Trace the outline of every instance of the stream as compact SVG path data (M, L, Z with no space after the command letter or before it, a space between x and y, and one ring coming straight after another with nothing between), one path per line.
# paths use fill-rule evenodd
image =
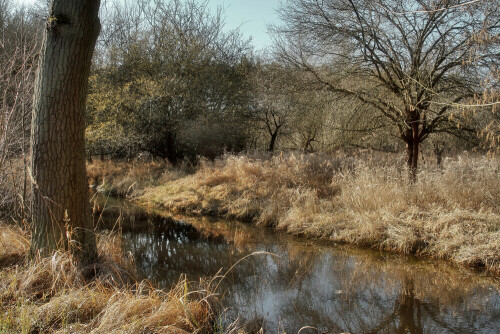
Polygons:
M232 221L202 217L170 217L168 213L141 209L131 204L113 199L100 199L107 202L99 220L100 228L120 227L125 251L133 255L141 276L164 288L171 288L184 273L192 282L224 273L219 298L225 309L218 322L224 328L237 319L255 329L263 328L268 333L297 333L302 327L311 326L317 329L303 329L300 333L500 333L500 278L462 268L458 268L443 261L423 260L411 257L308 240Z

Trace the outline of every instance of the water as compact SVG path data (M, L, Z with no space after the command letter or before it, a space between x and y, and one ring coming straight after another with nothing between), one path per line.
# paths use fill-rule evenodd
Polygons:
M176 221L159 212L148 214L130 206L118 204L124 211L122 222L125 249L133 254L143 277L155 282L162 288L169 288L178 281L181 274L186 274L190 280L198 281L200 277L214 277L220 270L224 273L242 258L249 256L231 269L222 283L222 303L226 309L220 320L225 326L238 318L257 329L261 326L268 332L275 333L279 332L296 333L305 326L313 326L322 332L337 333L343 332L358 333L500 333L500 279L479 274L438 261L426 261L379 252L358 250L353 248L328 245L320 242L305 241L291 236L267 231L238 223L206 218L187 218ZM104 213L104 224L109 226L116 223L116 212L109 203ZM318 333L318 330L304 329L300 333Z

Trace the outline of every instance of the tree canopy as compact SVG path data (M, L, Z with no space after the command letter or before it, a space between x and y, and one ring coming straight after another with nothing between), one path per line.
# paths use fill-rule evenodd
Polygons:
M274 28L278 44L277 50L282 59L313 74L316 81L339 95L354 97L365 104L368 110L382 115L397 128L399 137L407 144L408 166L416 174L419 144L431 134L438 132L452 132L463 136L470 120L456 112L459 105L467 102L480 92L480 82L485 70L498 61L498 35L500 31L499 4L494 1L479 1L466 6L458 6L462 2L449 0L431 1L421 0L408 2L399 0L379 1L357 0L287 0L280 11L283 25ZM485 36L479 44L478 35ZM468 61L473 56L475 61ZM476 132L471 126L470 131Z
M103 34L109 36L91 75L91 91L89 98L87 135L89 154L112 154L120 156L131 156L141 151L148 151L154 155L174 162L185 156L212 155L223 150L236 151L243 149L246 140L248 113L249 89L248 74L252 64L245 54L247 47L237 32L223 33L221 16L210 14L205 4L199 4L194 1L182 2L177 0L166 3L159 1L147 2L115 12L106 26L113 31ZM135 20L147 22L140 25L130 25L126 23Z

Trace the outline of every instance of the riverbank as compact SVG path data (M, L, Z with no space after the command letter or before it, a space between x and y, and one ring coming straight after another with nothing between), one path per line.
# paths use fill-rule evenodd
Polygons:
M121 246L121 238L117 235L106 233L98 235L98 248L100 261L89 268L83 268L76 266L67 252L56 252L51 257L37 259L28 263L27 258L30 245L28 234L19 228L0 224L0 333L107 333L115 332L126 333L189 333L212 332L216 314L215 297L210 291L210 282L193 290L193 286L183 278L168 291L157 290L147 281L137 282L133 259L124 257Z
M465 266L484 268L496 274L500 274L500 159L465 155L445 160L441 168L423 164L416 183L409 183L405 169L400 167L404 165L399 156L383 156L356 158L293 154L274 156L263 154L228 156L214 162L202 161L194 172L156 163L130 164L107 162L96 162L88 166L90 179L104 191L125 196L142 205L162 207L173 212L219 216L251 222L260 226L274 228L297 235L401 253L444 259Z

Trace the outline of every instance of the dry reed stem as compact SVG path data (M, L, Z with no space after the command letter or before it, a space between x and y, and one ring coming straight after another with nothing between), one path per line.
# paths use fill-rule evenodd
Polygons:
M134 264L132 260L122 256L120 238L114 234L102 234L98 236L99 262L90 268L81 268L74 263L67 252L55 252L51 257L34 259L28 263L22 260L0 269L0 332L21 332L66 333L70 332L87 333L134 333L138 332L159 333L197 333L209 331L216 309L215 296L202 286L210 287L210 282L200 283L201 290L190 290L192 285L183 278L169 291L165 292L157 290L148 282L134 283ZM29 242L26 234L16 228L0 225L0 255L15 258L14 254L20 254L20 258L26 258L29 248ZM10 247L18 242L22 245L14 251ZM88 277L89 270L94 273L93 277Z
M185 168L175 168L171 165L164 162L134 163L95 160L91 163L87 165L87 174L90 185L100 190L115 196L125 197L128 196L138 196L145 186L151 186L177 179L186 175Z

